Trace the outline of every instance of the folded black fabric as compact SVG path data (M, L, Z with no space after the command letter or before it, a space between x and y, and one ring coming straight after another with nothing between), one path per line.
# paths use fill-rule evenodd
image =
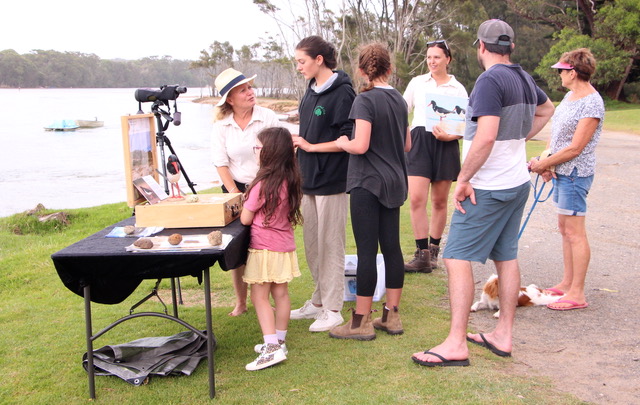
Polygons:
M163 376L184 374L190 376L201 360L207 356L207 350L206 339L191 331L185 331L172 336L164 337L146 337L127 343L115 345L108 345L93 351L93 358L95 375L114 375L133 385L139 386L147 382L150 375L159 375ZM83 356L83 366L86 370L88 366L87 352ZM214 350L217 344L214 335Z

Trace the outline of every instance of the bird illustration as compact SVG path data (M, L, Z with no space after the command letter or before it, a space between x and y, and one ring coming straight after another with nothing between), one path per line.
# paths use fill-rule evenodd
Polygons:
M168 161L166 166L167 170L167 179L171 184L171 198L177 199L182 198L182 194L180 189L178 183L181 177L181 166L178 159L176 155L172 154L168 157ZM175 194L177 189L177 195Z
M442 107L438 106L434 100L430 100L432 101L427 105L427 107L431 106L436 114L440 117L440 122L447 115L452 113L455 111L448 110Z
M460 108L462 107L456 105L454 108L455 112L459 115L461 115L466 114L466 110L464 108Z

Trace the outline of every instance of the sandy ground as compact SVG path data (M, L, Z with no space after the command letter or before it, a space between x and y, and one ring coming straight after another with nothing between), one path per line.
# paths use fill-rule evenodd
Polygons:
M597 149L597 168L593 186L588 198L587 229L591 247L591 261L586 282L588 309L568 311L553 311L543 307L518 308L515 327L513 360L506 371L527 376L544 376L549 378L559 390L572 393L582 400L600 404L640 404L640 319L638 305L640 282L640 237L638 233L640 214L636 184L640 178L640 135L604 131ZM523 285L533 284L549 288L559 282L562 271L561 237L558 230L555 209L550 201L536 205L520 241L520 262ZM470 328L479 332L492 330L496 322L490 311L482 311L471 315ZM476 281L476 300L484 281L496 271L492 264L478 265L474 265ZM550 134L548 126L536 139L546 140ZM529 205L525 210L525 218L529 210ZM547 195L548 185L543 194Z

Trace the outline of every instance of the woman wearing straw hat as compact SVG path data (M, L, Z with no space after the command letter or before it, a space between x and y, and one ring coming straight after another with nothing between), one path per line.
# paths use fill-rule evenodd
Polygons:
M272 110L256 105L256 98L253 88L253 81L257 75L247 77L232 67L221 72L215 80L215 86L221 97L220 101L216 105L212 141L213 163L222 182L222 192L227 193L244 193L247 186L255 177L258 169L258 165L254 151L257 133L264 128L278 126L282 126ZM233 281L236 298L235 308L228 314L237 317L247 311L247 284L243 282L242 277L244 270L244 266L233 270Z

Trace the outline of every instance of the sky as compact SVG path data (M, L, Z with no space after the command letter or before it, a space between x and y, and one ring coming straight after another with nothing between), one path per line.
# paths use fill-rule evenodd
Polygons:
M260 37L267 38L269 33L275 36L279 31L276 22L269 16L263 14L251 0L115 0L103 1L81 0L8 0L1 7L3 20L0 24L0 51L10 48L23 55L35 49L76 52L95 54L103 59L138 59L151 56L170 56L176 59L195 60L199 58L201 50L206 49L215 41L223 42L228 41L237 49L260 41Z

